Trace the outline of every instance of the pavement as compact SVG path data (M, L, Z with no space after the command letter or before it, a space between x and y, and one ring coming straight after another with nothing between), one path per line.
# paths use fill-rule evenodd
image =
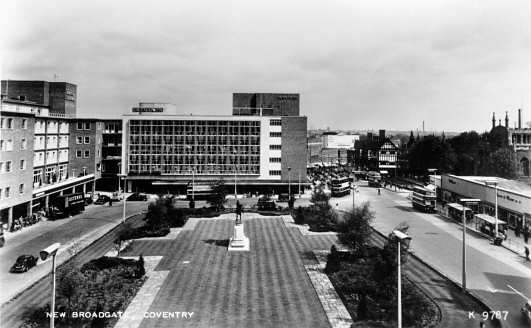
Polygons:
M83 213L72 217L54 221L42 221L13 233L6 233L6 243L0 250L0 288L2 292L0 296L0 303L2 304L8 301L48 274L51 270L51 260L43 261L39 260L36 267L31 268L28 272L15 274L8 272L18 256L25 254L37 256L40 251L56 241L62 244L57 256L56 264L59 265L102 236L121 222L123 207L121 202L116 202L111 208L107 205L88 205ZM146 208L146 202L127 202L127 216L135 214Z
M412 236L411 251L417 256L457 284L461 284L462 278L462 231L460 226L453 221L437 214L428 214L419 212L413 209L407 196L409 192L397 190L397 191L381 188L381 195L378 195L376 188L361 186L356 194L356 201L358 205L365 201L370 201L371 207L375 213L374 228L385 235L389 235L400 222L407 222L409 226L408 234ZM529 323L523 321L519 310L525 302L525 298L531 298L531 263L508 249L492 245L489 240L480 235L468 232L466 236L466 254L467 286L470 292L494 311L501 311L502 318L507 313L506 320L502 320L502 324L506 327L529 327ZM352 196L346 196L342 198L333 198L331 202L337 204L337 209L348 209L352 207Z

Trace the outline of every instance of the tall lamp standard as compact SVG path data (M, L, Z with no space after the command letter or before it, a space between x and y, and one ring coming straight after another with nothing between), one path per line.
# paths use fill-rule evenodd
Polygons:
M397 272L397 277L398 283L397 288L398 288L397 292L397 296L398 302L397 300L398 312L398 328L402 328L402 310L401 287L401 243L410 243L411 237L404 233L394 229L393 234L397 240L397 259L398 263Z
M291 197L291 167L288 167L288 193L290 199Z
M497 181L487 181L485 182L486 186L493 185L494 185L495 193L495 238L499 237L498 236L498 196L497 185L498 185Z
M436 181L434 178L435 194L435 210L437 213L437 188ZM438 170L439 169L433 168L429 168L426 170L430 173L434 173L435 177ZM441 176L441 180L442 182L442 178Z
M463 228L462 237L462 290L466 292L466 214L465 205L474 204L480 203L480 199L476 199L464 198L459 200L462 204L463 208L462 224Z
M126 197L125 193L126 189L126 179L127 175L125 174L118 174L119 178L120 181L122 177L124 180L124 185L123 200L122 223L125 223L126 215Z
M235 202L237 202L237 166L236 162L237 160L236 154L237 156L237 152L238 151L234 150L232 152L234 155L234 190Z
M56 273L56 255L58 250L61 245L60 243L54 243L45 249L40 251L40 257L42 261L45 261L51 254L52 258L51 283L51 289L52 287L51 293L50 316L50 328L54 328L54 317L55 303L56 283L55 279Z

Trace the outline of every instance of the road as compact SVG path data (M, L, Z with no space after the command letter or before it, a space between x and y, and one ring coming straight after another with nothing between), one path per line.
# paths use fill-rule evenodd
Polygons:
M45 224L40 229L36 226L30 237L21 235L22 242L17 241L15 235L9 248L2 249L2 265L5 265L4 257L15 256L21 252L34 254L44 247L49 245L51 241L59 240L68 242L69 238L74 238L113 221L121 221L121 206L105 207L93 207L92 210L63 222L51 222L53 229L40 234L39 230L47 230L51 227ZM0 327L17 327L21 322L21 316L26 308L33 306L46 304L50 295L50 274L40 279L1 307ZM72 263L78 265L103 255L112 247L117 232L113 229L107 234L97 240L71 258ZM137 213L146 206L146 202L127 202L128 214ZM33 268L29 272L17 275L7 273L2 270L2 276L8 278L2 278L3 289L9 276L13 276L18 280L37 268ZM136 216L128 220L135 225L142 223L141 216ZM49 263L45 262L41 265L49 271Z
M356 196L357 205L364 201L370 201L371 207L375 212L374 228L386 235L390 233L400 222L407 222L410 227L408 233L412 236L411 249L413 253L452 280L460 284L462 271L462 248L461 236L462 232L459 225L438 215L421 213L412 209L410 202L404 193L381 189L381 195L374 189L362 185ZM531 263L527 262L517 255L504 248L491 245L488 240L468 232L467 237L467 285L470 292L477 296L494 311L508 311L507 320L503 321L504 327L529 327L529 323L524 322L519 311L525 301L523 297L507 286L510 286L527 297L531 297ZM342 198L333 198L331 202L339 209L349 209L352 205L352 199L350 195Z

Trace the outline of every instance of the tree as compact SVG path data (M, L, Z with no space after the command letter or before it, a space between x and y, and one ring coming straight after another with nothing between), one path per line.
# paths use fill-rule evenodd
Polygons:
M330 251L330 252L327 257L327 261L325 269L325 273L330 274L336 272L340 270L340 260L339 255L337 249L335 245L332 245Z
M517 160L515 152L508 148L501 148L489 154L487 161L488 161L488 168L486 173L492 175L509 179L514 179L517 175Z
M159 198L154 203L150 204L148 208L148 212L145 217L146 225L151 226L149 227L157 228L162 226L167 225L167 221L168 207L171 206L171 199L167 199Z
M212 191L213 194L209 197L208 202L211 206L212 206L218 211L223 208L223 206L225 202L226 192L225 185L223 179L221 179L213 186Z
M303 208L300 206L298 206L295 212L294 219L295 224L304 224L305 222L305 216Z
M313 192L311 198L311 202L316 205L319 205L324 203L328 203L330 196L325 193L324 188L321 184L320 186L316 187Z
M370 223L374 218L374 213L370 209L369 203L367 202L360 207L354 207L353 210L344 214L338 225L338 238L340 242L350 248L355 253L360 253L367 246L372 230Z

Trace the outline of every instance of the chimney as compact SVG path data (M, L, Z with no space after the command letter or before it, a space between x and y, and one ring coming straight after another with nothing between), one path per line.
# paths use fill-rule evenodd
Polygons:
M509 127L509 124L508 111L506 111L505 122L505 126L508 130Z
M518 129L521 129L522 128L521 123L521 111L523 110L519 109L518 110Z
M381 129L379 131L379 137L380 141L386 140L385 139L385 130Z
M492 128L496 127L495 126L495 112L493 112L492 121Z

